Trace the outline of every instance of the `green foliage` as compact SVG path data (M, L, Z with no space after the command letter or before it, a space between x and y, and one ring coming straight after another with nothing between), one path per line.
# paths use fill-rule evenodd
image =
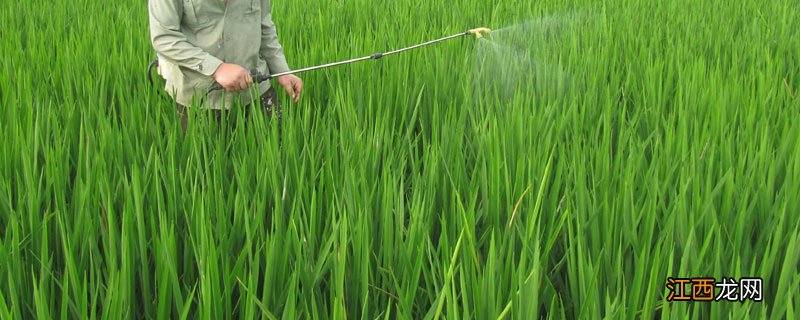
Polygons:
M488 40L460 39L379 60L304 74L306 93L298 105L284 99L282 144L274 122L235 116L220 125L197 112L184 138L172 105L147 84L143 70L154 56L149 44L145 1L29 1L0 3L0 220L0 319L169 318L189 319L368 318L490 319L499 318L795 318L800 300L800 201L800 97L800 11L795 1L617 1L337 1L273 1L274 17L290 64L297 68L403 47L481 26L502 29ZM668 277L764 277L764 302L667 303L665 283Z

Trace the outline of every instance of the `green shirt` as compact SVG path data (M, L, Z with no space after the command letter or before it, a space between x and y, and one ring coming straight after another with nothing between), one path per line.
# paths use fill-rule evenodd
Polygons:
M222 62L238 64L247 70L255 69L264 74L274 74L290 71L277 36L276 28L272 20L269 0L149 0L149 16L151 35L151 42L159 57L159 71L166 81L166 89L177 102L183 105L201 105L206 108L219 109L228 109L236 98L240 103L246 104L257 98L254 94L256 90L247 90L233 94L220 90L207 94L208 87L215 81L211 76ZM269 89L269 81L259 84L258 95L262 94Z

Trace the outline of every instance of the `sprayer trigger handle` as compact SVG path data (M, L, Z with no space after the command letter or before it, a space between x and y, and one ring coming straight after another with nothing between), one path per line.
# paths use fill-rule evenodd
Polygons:
M209 93L215 91L219 90L223 88L222 85L215 81L209 88L208 91Z

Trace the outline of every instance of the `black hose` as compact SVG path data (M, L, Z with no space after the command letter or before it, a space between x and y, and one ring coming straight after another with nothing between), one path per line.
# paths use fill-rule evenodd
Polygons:
M151 61L148 66L147 69L147 79L151 87L151 88L155 88L155 83L153 77L153 69L157 67L158 67L159 63L158 59L154 59L156 60ZM158 95L164 98L169 98L159 89L161 88L156 88Z
M148 66L147 71L147 78L151 86L154 86L154 82L152 76L152 74L153 68L158 66L158 59L154 59Z

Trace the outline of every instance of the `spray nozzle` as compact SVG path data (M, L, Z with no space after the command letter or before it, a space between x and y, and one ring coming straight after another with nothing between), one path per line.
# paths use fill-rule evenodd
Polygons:
M484 37L484 34L488 36L491 32L492 31L488 28L482 27L481 28L477 28L467 31L467 34L473 35L477 38L475 39L480 39Z

